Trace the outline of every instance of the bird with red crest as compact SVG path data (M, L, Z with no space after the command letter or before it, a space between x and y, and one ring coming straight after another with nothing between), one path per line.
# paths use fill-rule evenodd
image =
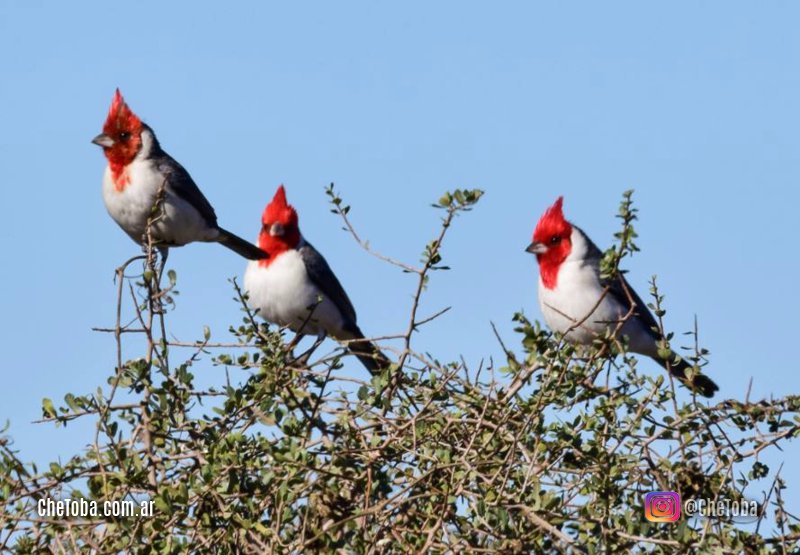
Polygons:
M219 226L214 209L190 176L188 171L162 149L152 129L131 110L117 88L101 134L91 141L101 147L108 162L103 178L103 198L110 217L137 243L144 246L149 225L150 236L162 255L162 266L165 261L170 247L182 246L192 242L218 242L244 257L253 260L265 258L266 254L255 246ZM160 216L151 218L155 208L160 208Z
M601 277L600 264L603 254L582 230L565 219L563 212L563 198L559 197L542 215L534 230L532 241L526 250L537 257L540 274L538 293L541 310L549 327L573 343L587 345L611 331L627 338L629 350L652 358L688 387L706 397L711 397L718 389L717 385L674 352L666 360L659 355L659 343L663 340L657 322L646 305L621 274L611 279Z
M263 260L249 261L244 278L244 286L250 306L266 321L289 328L301 335L314 335L320 339L329 336L344 344L370 372L377 373L390 366L390 362L374 343L367 340L357 324L355 308L325 258L300 234L297 211L287 201L285 189L281 184L263 213L258 245L269 256Z

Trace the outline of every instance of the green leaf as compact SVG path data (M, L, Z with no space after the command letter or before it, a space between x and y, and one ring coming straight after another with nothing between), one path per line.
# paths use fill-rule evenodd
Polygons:
M42 409L44 417L48 418L52 418L57 416L56 410L51 399L45 397L42 402Z

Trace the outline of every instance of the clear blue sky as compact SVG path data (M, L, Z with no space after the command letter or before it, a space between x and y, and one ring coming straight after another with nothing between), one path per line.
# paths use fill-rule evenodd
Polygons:
M413 280L361 252L329 211L322 188L333 180L353 208L352 221L378 251L413 262L436 229L438 215L428 206L446 189L477 186L488 192L478 208L458 221L443 256L453 271L435 276L422 313L453 305L453 311L429 326L420 343L446 360L463 353L469 362L501 354L488 325L493 320L513 346L511 315L519 309L538 319L535 261L523 251L541 212L563 193L566 213L605 248L619 224L614 217L622 190L636 188L641 252L627 263L633 285L645 294L648 277L656 273L667 296L668 325L678 332L690 329L695 315L713 358L708 370L726 397L742 398L752 377L754 397L798 393L797 321L800 305L796 232L800 177L798 92L800 88L800 5L788 2L682 2L656 7L639 2L565 3L329 3L220 5L200 2L94 3L14 2L0 1L0 177L4 222L0 339L3 351L0 420L11 419L11 433L25 458L42 462L74 452L91 438L80 423L63 430L29 423L40 416L40 398L92 391L107 379L115 363L113 338L89 330L113 323L113 268L139 250L106 214L99 189L105 160L90 140L100 130L115 87L119 86L132 107L156 132L166 150L183 163L215 206L222 226L254 240L261 210L281 182L298 209L304 234L324 253L350 293L365 333L379 335L404 330ZM169 262L178 271L181 296L169 327L185 341L200 337L204 323L222 340L239 316L227 278L243 274L243 261L217 244L174 249ZM214 381L224 370L205 365L196 370ZM800 482L796 464L784 470L796 492ZM794 445L784 456L795 459L800 453Z

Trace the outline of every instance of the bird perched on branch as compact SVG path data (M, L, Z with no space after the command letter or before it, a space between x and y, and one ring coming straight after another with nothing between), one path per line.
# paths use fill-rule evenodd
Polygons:
M671 352L667 361L659 355L658 344L662 339L657 322L645 304L620 273L613 279L601 278L600 264L603 254L582 230L565 219L562 210L563 197L559 197L540 219L533 234L533 240L526 250L536 256L540 270L538 293L541 309L548 326L554 331L564 334L567 340L579 344L588 344L608 331L618 329L619 336L627 336L629 350L652 358L688 387L706 397L711 397L719 388L712 380L692 369L692 365Z
M196 241L220 243L247 259L262 259L267 255L255 246L219 226L214 209L185 169L162 149L152 129L132 112L117 89L101 134L91 141L101 147L108 162L103 179L103 197L108 212L121 228L138 244L144 245L149 220L151 238L162 254L162 265L166 258L169 247L180 246Z
M288 327L301 335L315 335L320 339L327 335L345 344L373 375L390 366L390 361L373 343L365 339L357 324L355 309L339 281L324 258L299 232L297 211L287 203L285 188L281 185L263 212L261 229L258 240L259 247L269 255L267 259L249 262L244 278L244 288L248 296L248 303L266 321Z

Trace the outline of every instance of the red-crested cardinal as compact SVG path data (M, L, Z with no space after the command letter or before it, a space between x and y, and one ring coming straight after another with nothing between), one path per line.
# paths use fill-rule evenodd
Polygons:
M372 374L389 367L390 362L374 344L365 339L357 324L353 305L325 259L299 232L297 211L287 203L285 189L281 184L263 213L258 246L269 255L267 259L249 262L244 278L244 288L248 296L248 304L266 321L288 327L301 335L315 335L320 339L327 335L345 344Z
M608 330L615 330L634 306L631 315L621 326L619 334L627 337L629 351L651 357L687 386L706 397L712 397L719 387L706 376L696 373L689 380L687 371L693 366L672 352L669 363L658 355L658 342L662 339L655 319L645 304L621 274L614 280L601 280L600 263L603 254L581 229L565 220L562 209L563 197L559 197L540 219L533 234L533 240L526 250L536 256L540 271L538 293L541 309L548 326L554 331L564 334L569 341L579 344L589 344Z
M103 179L103 198L109 214L126 233L138 244L144 244L147 227L160 191L163 185L163 213L151 222L151 237L162 254L162 265L166 258L169 247L181 246L194 241L218 242L248 259L262 259L267 255L250 243L218 226L215 211L186 170L161 148L152 129L132 112L117 89L101 134L97 135L91 142L102 147L108 162Z

